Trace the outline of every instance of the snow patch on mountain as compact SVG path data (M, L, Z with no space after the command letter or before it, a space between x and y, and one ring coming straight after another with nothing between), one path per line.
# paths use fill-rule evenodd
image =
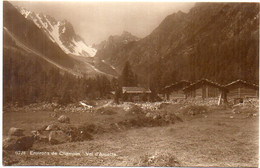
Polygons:
M62 30L62 33L64 33L66 29L65 26Z
M51 33L52 37L53 37L55 42L58 43L58 44L64 52L68 54L71 53L68 49L64 46L59 37L60 36L59 31L60 22L57 23L57 24L53 26L51 25L50 25L53 31Z
M82 54L82 52L86 51L91 57L95 56L96 52L96 49L86 46L86 44L82 41L75 41L75 38L74 40L73 38L72 43L74 43L75 47L74 48L75 53L80 54Z
M73 28L71 24L67 21L57 21L53 18L50 16L42 14L35 13L24 8L17 7L17 8L24 17L34 22L36 26L43 30L52 41L53 42L57 44L66 54L70 54L78 56L90 57L94 57L96 54L97 50L85 44L85 43L81 37L76 34L75 33Z
M26 10L23 8L21 8L20 13L24 16L25 16L26 19L31 12L27 10Z

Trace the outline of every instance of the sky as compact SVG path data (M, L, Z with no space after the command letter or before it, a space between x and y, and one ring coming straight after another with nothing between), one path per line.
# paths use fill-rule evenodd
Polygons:
M120 35L123 31L127 31L138 37L142 38L150 34L162 21L165 17L180 10L184 12L188 12L190 8L194 7L195 2L185 2L181 3L177 2L111 2L102 2L98 1L96 2L90 1L86 2L80 1L75 2L69 1L51 1L47 2L39 1L11 1L12 4L22 7L35 12L47 14L52 16L58 20L68 20L73 26L76 33L81 36L88 45L97 44L102 41L107 39L111 35Z

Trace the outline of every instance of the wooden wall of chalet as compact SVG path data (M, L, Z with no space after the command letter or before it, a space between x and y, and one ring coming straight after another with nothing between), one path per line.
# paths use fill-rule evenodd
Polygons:
M208 97L218 97L220 94L220 92L218 88L212 87L208 87Z
M124 93L123 96L123 101L138 102L146 101L150 101L150 94L146 93ZM145 101L144 99L145 96Z
M190 94L186 95L189 97L198 98L208 98L219 97L220 93L221 93L219 89L211 86L204 86L202 87L188 93Z
M179 91L174 91L170 93L169 98L170 100L180 98L185 98L185 95L183 91L181 90L177 90Z
M230 89L228 93L227 92L227 97L230 98L249 98L258 97L258 90L253 89L244 87L240 87L242 88L238 88Z

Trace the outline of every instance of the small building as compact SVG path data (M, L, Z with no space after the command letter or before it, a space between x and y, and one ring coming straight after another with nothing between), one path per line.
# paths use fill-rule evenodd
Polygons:
M190 82L185 80L183 80L178 82L177 82L171 85L167 86L162 89L162 93L163 93L165 97L166 95L167 100L169 100L181 98L185 98L185 93L184 95L183 88L184 88L190 85Z
M224 86L228 90L227 95L228 98L235 99L253 98L258 98L259 94L259 86L254 84L249 83L245 81L239 79L239 80L234 81Z
M226 92L226 88L223 86L215 82L211 81L207 79L202 79L184 88L183 90L186 96L187 99L188 97L195 98L202 98L202 99L206 98L219 97L221 94L222 93Z
M122 87L122 95L123 95L122 97L124 101L149 101L150 99L151 90L149 89L147 89L143 87Z

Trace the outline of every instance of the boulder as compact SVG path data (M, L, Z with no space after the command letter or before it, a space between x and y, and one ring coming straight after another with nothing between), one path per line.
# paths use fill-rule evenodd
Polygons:
M59 130L59 127L55 124L50 124L50 126L49 124L45 130L48 131L54 131Z
M36 137L40 135L40 132L35 130L33 131L31 131L31 134L34 136L32 137Z
M45 131L48 126L49 125L44 125L40 127L37 131L41 132Z
M146 115L147 118L151 117L151 113L149 111Z
M70 123L70 118L65 115L61 115L58 119L59 122L62 123Z
M47 136L46 136L42 134L38 131L33 131L31 132L33 136L33 138L37 141L43 142L47 143L49 141Z
M24 130L20 128L17 128L13 127L9 129L8 135L11 136L24 136L23 131L24 133Z
M72 135L70 134L76 130L76 127L70 124L64 123L58 123L57 125L59 130L60 130L67 134L68 135Z
M54 113L51 113L51 117L55 118L55 116L56 118L58 114L56 112L52 112Z
M40 142L48 143L49 142L49 138L46 136L41 134L41 135L38 136L36 140Z
M11 136L3 140L3 149L6 150L12 150L21 151L25 151L29 149L33 146L34 140L33 136L21 136L19 137L15 136Z
M58 130L60 131L51 131L49 135L49 143L52 144L58 144L68 142L71 140L71 137L62 131Z

